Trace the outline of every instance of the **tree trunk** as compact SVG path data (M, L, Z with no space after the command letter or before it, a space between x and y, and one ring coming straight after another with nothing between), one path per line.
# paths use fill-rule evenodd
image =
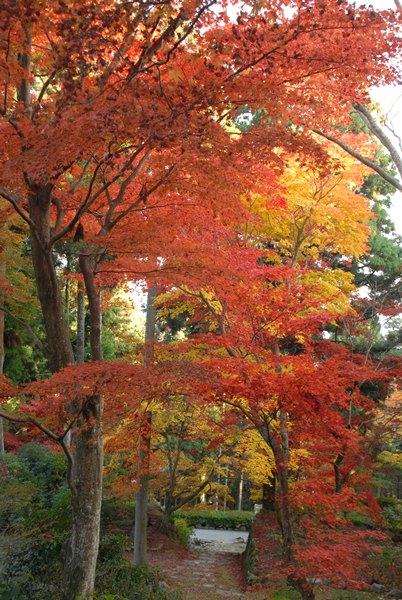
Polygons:
M51 248L49 247L50 229L50 209L52 186L48 184L38 190L36 196L31 196L29 202L30 216L34 224L31 228L31 235L32 257L38 295L41 306L47 338L47 357L51 371L56 372L70 364L75 363L67 325L63 312L63 305Z
M170 536L172 536L172 535L174 531L174 523L173 519L174 509L175 508L166 510L166 506L165 509L163 519L160 525L160 530L164 533Z
M85 399L83 411L75 432L74 440L76 448L74 455L74 467L76 479L72 502L72 529L65 558L62 600L75 600L79 596L86 598L91 597L94 589L95 571L99 542L99 530L102 487L102 469L103 457L102 434L102 399L95 395ZM41 304L47 338L47 354L50 367L53 373L75 362L68 329L63 310L63 304L49 240L50 236L50 209L52 186L49 184L41 188L29 200L30 217L32 221L31 232L32 257L39 299ZM93 348L95 360L100 358L96 353L99 347L98 342ZM95 304L95 320L97 320L99 309Z
M147 558L147 511L149 488L149 465L151 442L151 429L152 415L150 411L147 411L144 416L139 443L138 468L139 488L136 495L135 520L134 529L134 565L145 565ZM156 311L154 307L154 301L156 297L156 289L152 288L148 291L145 336L145 343L144 364L149 366L152 362L154 354L155 326L156 322Z
M3 374L4 362L5 355L4 340L5 314L3 309L4 305L4 293L2 290L0 293L0 374ZM4 418L0 417L0 459L4 458L5 454L4 433L4 424L3 419ZM0 255L0 278L5 280L6 276L6 265L5 256L4 249Z
M263 484L263 496L262 505L264 510L271 511L276 511L276 478L274 474L269 477L267 482Z
M275 457L278 486L278 495L276 503L279 511L284 553L286 560L290 563L293 558L293 554L294 536L290 503L288 481L288 472L286 467L283 463L283 455L275 456Z
M244 471L242 468L239 481L238 495L237 510L241 511L242 509L243 492L244 480Z
M137 492L136 497L134 535L134 565L140 565L146 564L147 558L147 527L148 517L147 513L149 490L149 464L151 440L151 422L152 416L150 412L146 412L144 416L139 442L140 444L138 458L138 477L140 486Z
M76 350L76 361L78 365L84 363L85 357L85 296L83 287L81 282L78 283L77 302L77 327Z
M73 518L72 535L67 546L64 573L64 584L62 600L74 600L78 597L88 598L92 597L95 581L95 575L99 544L103 467L103 443L102 430L103 398L97 395L85 399L81 418L74 433L75 450L74 459L74 472L76 479L76 493L73 497ZM90 334L92 359L102 361L101 336L100 322L101 318L100 295L95 285L93 270L92 257L80 254L79 260L81 271L83 275L90 309Z
M62 600L76 600L77 597L91 598L94 590L96 563L98 554L102 488L103 453L102 432L102 399L98 395L86 399L79 431L74 437L75 447L75 482L77 491L72 500L73 513L72 532L71 537L67 545L64 569L64 580Z

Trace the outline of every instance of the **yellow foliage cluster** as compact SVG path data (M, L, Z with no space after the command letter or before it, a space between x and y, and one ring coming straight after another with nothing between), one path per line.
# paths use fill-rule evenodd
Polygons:
M355 188L360 182L362 171L356 172L355 162L344 157L342 166L336 172L323 174L300 165L296 159L291 160L280 181L286 190L285 195L287 205L284 209L266 210L265 231L269 238L275 241L282 252L294 262L317 258L325 252L329 252L357 258L366 251L369 232L368 221L372 216L367 199L356 193Z

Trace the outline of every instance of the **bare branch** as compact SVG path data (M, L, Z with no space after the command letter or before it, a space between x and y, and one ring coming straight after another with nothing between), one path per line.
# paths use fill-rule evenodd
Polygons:
M348 145L337 138L329 134L325 134L325 133L319 130L313 129L312 131L317 134L336 144L344 150L349 154L368 167L374 171L387 182L398 190L402 192L402 183L373 161L364 156L360 153L352 148Z
M164 177L157 182L148 190L142 190L142 191L136 201L131 204L128 208L118 214L114 220L110 222L109 230L117 224L121 220L130 213L134 211L140 202L145 202L148 197L162 185L166 182L171 173L174 169L174 165L169 168Z
M366 107L358 103L354 103L353 106L373 134L388 151L401 177L402 177L402 159L398 151L392 142L375 120L371 113L367 109Z
M146 141L130 156L130 157L123 166L111 180L106 182L91 196L95 181L101 167L106 164L109 159L112 155L106 155L106 157L98 162L93 172L86 196L77 210L74 216L68 224L51 238L49 245L51 246L70 232L71 232L82 216L91 206L99 196L103 193L129 169L137 156L144 150Z
M37 100L34 107L33 108L30 117L30 119L33 123L34 117L35 119L36 114L40 107L40 104L45 94L47 89L53 80L57 72L58 71L54 70L47 79L43 85L40 92Z
M180 12L158 39L150 46L133 67L130 72L127 79L128 82L137 74L148 70L154 67L158 67L167 64L175 51L185 40L191 33L204 12L217 2L217 0L211 0L206 5L202 6L189 24L185 31L167 52L164 60L160 61L152 61L152 59L163 46L168 39L173 37L173 36L185 19L184 14ZM144 61L148 59L151 61L143 66Z
M19 205L19 200L18 196L11 192L9 193L4 190L0 187L0 196L2 197L10 203L18 214L25 222L29 224L31 228L35 229L35 225L29 216Z

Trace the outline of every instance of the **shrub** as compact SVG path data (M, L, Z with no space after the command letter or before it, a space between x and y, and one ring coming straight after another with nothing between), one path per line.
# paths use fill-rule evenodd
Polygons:
M188 526L187 520L183 518L175 518L174 521L175 531L178 539L183 546L188 547L190 542L190 538L193 528Z
M64 457L60 454L56 453L50 448L36 442L31 442L18 449L17 455L6 455L5 460L5 467L1 474L1 488L3 492L0 496L0 527L21 531L28 530L31 534L35 529L44 530L51 529L50 521L56 526L60 521L60 528L64 529L69 526L70 509L69 505L70 501L65 480L65 473L66 469ZM56 506L61 502L63 506Z
M58 595L59 590L58 585L62 580L62 567L60 559L62 541L45 536L38 540L27 540L15 550L8 553L3 562L3 569L0 584L0 599L5 600L31 600L35 599L46 600L54 600Z
M385 525L391 529L402 530L402 500L393 497L391 498L379 498L379 504L383 510L383 514Z
M226 512L216 511L204 511L195 510L191 511L177 511L174 516L174 519L180 518L184 518L190 527L200 527L216 529L231 529L236 530L241 529L250 530L253 518L253 513L245 511L230 511Z
M397 545L392 545L389 543L385 545L381 554L376 554L368 557L368 572L371 580L377 583L393 588L402 589L402 573L400 566L402 563L402 547Z
M162 588L157 571L145 566L137 567L123 555L129 543L129 537L118 535L108 535L102 539L100 545L96 579L96 600L180 600L180 595L167 589Z
M130 541L128 537L123 535L116 535L105 535L101 538L99 546L98 562L101 563L108 562L112 562L119 559L124 556L124 552L130 546Z

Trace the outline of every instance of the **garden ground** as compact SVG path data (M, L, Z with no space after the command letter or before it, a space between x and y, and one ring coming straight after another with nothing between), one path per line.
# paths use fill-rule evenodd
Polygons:
M151 529L149 540L149 561L152 566L157 567L170 589L181 590L184 600L220 600L224 598L241 598L245 600L295 600L300 597L295 591L286 590L284 582L269 585L264 589L247 589L244 573L243 559L241 555L201 548L185 548L177 541L169 538L162 534L156 529ZM381 596L371 593L337 590L322 586L317 589L317 600L380 600Z

